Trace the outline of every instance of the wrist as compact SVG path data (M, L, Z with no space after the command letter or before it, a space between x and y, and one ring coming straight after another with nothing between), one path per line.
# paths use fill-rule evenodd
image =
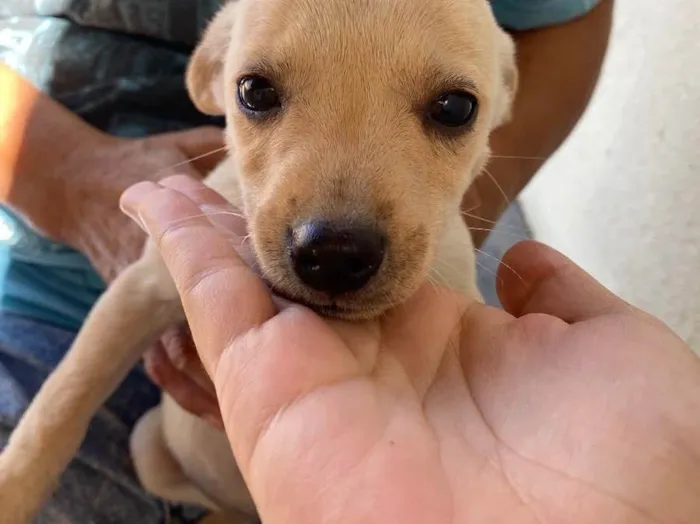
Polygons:
M70 171L77 158L84 155L82 151L93 151L111 138L92 127L40 91L28 81L0 62L0 90L10 103L0 105L0 197L3 203L11 207L42 233L56 239L65 228L64 223L70 218L73 198L77 192L71 187L79 183Z
M12 185L6 199L7 204L20 212L31 225L44 234L54 239L77 247L71 232L75 230L75 224L87 193L93 171L89 166L89 153L95 154L103 145L103 140L100 134L90 129L82 131L72 128L70 132L47 151L44 147L33 148L16 167Z

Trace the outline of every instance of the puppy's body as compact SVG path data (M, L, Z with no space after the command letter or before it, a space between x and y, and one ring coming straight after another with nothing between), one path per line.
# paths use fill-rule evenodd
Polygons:
M264 277L280 292L327 314L350 319L375 317L410 295L427 278L478 299L472 241L458 208L463 193L488 160L488 133L507 119L516 84L512 43L497 26L486 0L364 0L243 0L227 5L211 24L189 67L188 88L201 111L227 116L227 138L232 154L206 179L206 183L245 212L257 261ZM30 521L79 447L91 417L166 327L184 319L177 292L154 246L149 241L141 259L125 270L95 305L68 354L39 391L0 458L0 524L24 524ZM131 439L136 471L147 490L173 501L197 503L223 512L229 519L255 511L224 436L164 395L163 402L140 421ZM299 245L333 233L333 243ZM352 243L339 252L336 243L349 237Z

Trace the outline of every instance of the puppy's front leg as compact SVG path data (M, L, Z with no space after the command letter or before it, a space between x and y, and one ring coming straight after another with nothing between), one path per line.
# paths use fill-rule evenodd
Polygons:
M155 248L149 243L142 258L126 269L105 292L91 312L68 353L43 385L14 431L6 448L0 455L0 524L23 524L31 522L53 490L60 476L81 445L91 418L136 363L144 351L153 343L166 327L182 317L181 304L174 285Z

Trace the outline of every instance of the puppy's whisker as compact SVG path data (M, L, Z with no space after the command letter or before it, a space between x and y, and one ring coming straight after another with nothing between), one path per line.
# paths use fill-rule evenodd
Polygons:
M491 275L497 277L497 272L477 260L476 263L477 266Z
M499 277L498 272L492 269L481 263L477 260L476 263L477 267L485 271L489 274L492 275L499 284L502 284L502 277Z
M430 274L428 274L427 279L428 282L436 293L439 293L439 287L436 281L432 278Z
M428 279L434 287L436 286L442 288L447 284L448 280L444 276L444 275L439 272L436 267L432 267L430 272L428 275ZM435 275L437 278L437 280L434 279L432 275ZM443 264L446 265L448 264Z
M467 214L467 215L473 211L474 211L480 207L481 207L481 203L477 203L470 208L461 211L462 214Z
M402 301L396 300L397 299L392 300L388 292L385 292L384 295L386 304L388 304L388 309L392 309L396 307L402 303Z
M527 238L525 231L504 231L499 228L485 228L471 227L471 226L467 228L471 231L478 231L482 232L495 233L500 235L504 235L516 239L523 239Z
M244 215L232 212L221 210L223 211L210 212L193 215L176 220L170 222L170 225L178 225L185 222L199 218L204 218L212 216L222 215L231 216L245 220L246 218Z
M436 266L441 264L442 265L449 269L454 273L458 273L457 269L452 265L439 258L437 258L431 269L429 276L430 279L430 273L436 274L437 276L442 282L438 282L439 287L444 290L449 288L449 284L450 280L446 278L437 270Z
M264 280L265 286L273 292L279 288L280 283L282 283L284 279L278 276L276 279L270 279L265 275L263 275L262 268L257 268L260 275Z
M511 202L506 193L502 187L488 169L484 168L483 171L492 181L503 197L505 202L506 202L509 206Z
M194 188L188 189L188 192L199 193L203 193L210 192L213 190L210 188L205 186L205 187L198 188Z
M491 159L506 159L523 160L542 161L546 160L546 157L528 156L501 155L491 155Z
M471 229L477 231L498 231L503 230L508 231L515 234L521 234L526 236L530 234L527 229L512 225L508 224L500 224L495 222L496 227L486 228L488 227L472 226L467 226ZM492 223L491 221L487 221L487 223Z
M440 258L436 258L436 262L441 265L445 266L453 271L457 272L457 270L455 267L444 260ZM432 271L437 272L437 270L433 268Z
M471 211L473 210L467 210L465 211L461 211L461 214L464 216L485 222L491 224L495 225L499 222L484 218L478 215L472 214Z
M524 284L526 283L522 276L509 265L504 262L498 258L482 250L475 248L475 252L476 251L484 256L497 262L505 267L510 271Z
M441 297L446 294L446 290L445 285L435 281L429 274L427 280L434 292L436 297ZM426 309L430 306L427 304L424 305Z
M159 176L171 170L182 166L187 165L201 159L227 150L229 146L224 146L199 155L189 159L172 165L159 170L155 174L155 176Z
M242 213L238 213L231 211L221 210L219 211L211 211L203 214L203 216L219 216L217 215L233 216L237 218L240 218L247 221L247 217L243 214Z
M499 222L484 218L478 215L473 214L468 211L462 211L461 214L466 217L481 221L486 223L498 226L497 228L488 229L469 226L469 230L482 231L494 231L504 229L510 230L514 234L520 233L525 236L529 236L529 232L526 228L521 228L507 224L499 224Z

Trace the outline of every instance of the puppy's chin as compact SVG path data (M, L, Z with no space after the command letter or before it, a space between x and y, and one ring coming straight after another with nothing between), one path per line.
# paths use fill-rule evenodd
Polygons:
M263 276L263 280L272 293L284 302L298 304L308 308L320 315L320 316L355 322L373 320L380 317L394 306L404 302L412 294L408 291L395 299L391 301L386 300L376 301L362 300L352 301L345 299L341 303L329 301L323 304L315 302L302 293L289 292L278 286L272 285L270 281Z
M406 271L407 267L397 268L395 264L386 270L382 270L361 289L333 296L313 290L303 284L287 265L264 253L256 252L257 272L273 295L280 298L284 302L302 305L322 316L349 321L365 321L377 319L393 308L407 301L429 277L429 273L434 250L431 246L410 271Z

